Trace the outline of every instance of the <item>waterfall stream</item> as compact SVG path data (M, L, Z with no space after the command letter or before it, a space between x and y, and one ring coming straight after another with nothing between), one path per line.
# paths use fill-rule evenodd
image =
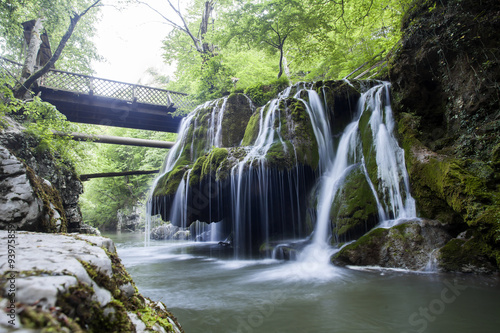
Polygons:
M328 240L330 236L330 210L336 195L343 185L346 177L354 168L357 164L361 164L366 178L377 202L378 214L382 224L389 227L395 224L398 219L416 217L415 203L409 191L409 182L404 161L404 152L398 145L393 133L394 123L390 101L388 83L382 83L361 94L353 121L346 127L339 141L334 157L329 164L325 173L320 181L320 188L317 207L318 215L312 243L301 253L300 260L306 262L322 260L327 264L331 254L328 250ZM362 151L359 124L363 112L371 112L370 124L374 139L378 174L380 183L379 187L383 192L388 204L385 208L379 201L375 188L368 175L365 160ZM392 221L387 220L386 216L394 216ZM328 252L329 256L321 255ZM401 181L404 186L400 188Z

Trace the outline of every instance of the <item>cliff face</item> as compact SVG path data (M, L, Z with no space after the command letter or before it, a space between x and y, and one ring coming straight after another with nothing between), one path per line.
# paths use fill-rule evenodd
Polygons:
M78 204L79 195L83 192L83 186L71 166L66 165L48 152L39 149L37 140L23 132L23 128L16 122L6 117L7 126L0 131L0 227L5 228L8 224L13 225L19 230L50 232L78 232L82 219Z
M414 196L417 202L419 216L439 220L447 225L453 235L460 237L451 241L440 250L437 256L442 269L457 271L484 271L485 267L500 267L500 81L500 40L497 35L500 28L500 2L493 0L478 1L470 0L418 0L407 14L403 23L404 36L399 47L390 61L390 80L392 84L394 105L400 139L404 147Z

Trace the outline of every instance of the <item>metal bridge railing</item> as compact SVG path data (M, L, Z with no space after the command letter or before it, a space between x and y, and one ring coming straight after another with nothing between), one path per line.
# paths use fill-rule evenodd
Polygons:
M47 88L60 90L82 94L92 95L112 98L130 102L134 102L171 107L173 105L177 108L190 110L194 107L188 98L187 94L162 89L110 80L79 74L57 70L50 70L39 80L39 86ZM0 57L2 71L7 71L16 76L19 77L21 73L22 65L2 57Z
M20 77L22 72L22 65L16 62L10 60L6 58L0 57L0 71L2 75L11 76L16 79Z

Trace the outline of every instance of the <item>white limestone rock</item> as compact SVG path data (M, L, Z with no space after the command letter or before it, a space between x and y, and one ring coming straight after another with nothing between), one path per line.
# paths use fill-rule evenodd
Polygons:
M0 226L4 228L9 224L15 224L18 228L27 225L34 223L40 218L43 208L43 202L36 196L34 191L27 176L26 169L22 163L4 147L0 145Z
M117 318L119 310L130 319L129 325L133 325L136 332L144 332L149 327L158 332L168 331L158 323L150 322L145 324L135 312L135 305L127 309L117 307L114 297L119 297L123 301L134 298L135 302L142 299L143 306L153 313L162 314L166 313L175 333L183 331L170 316L166 308L149 301L138 294L135 284L131 281L123 282L123 273L127 281L127 273L118 268L120 279L114 271L110 255L116 255L116 249L114 243L108 238L89 235L71 234L67 235L25 232L10 233L4 230L0 230L0 244L9 244L7 240L15 240L15 260L10 268L8 251L0 251L0 276L14 276L15 294L15 301L18 308L30 307L55 318L66 318L58 306L58 298L83 284L89 286L93 292L89 294L91 300L97 302L104 315L110 318ZM92 278L84 267L85 263L92 264L92 271L97 271L108 276L110 282L115 285L108 290L100 286ZM0 312L7 310L7 306L1 306L8 299L10 282L0 286ZM13 328L8 322L0 320L0 333L5 328ZM17 320L16 332L21 332L26 328L19 326L20 320ZM93 272L89 273L94 276Z

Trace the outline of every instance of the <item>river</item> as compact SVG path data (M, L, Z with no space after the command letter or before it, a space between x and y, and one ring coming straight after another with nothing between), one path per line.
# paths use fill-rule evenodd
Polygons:
M236 260L225 257L218 244L212 243L153 241L146 248L143 234L122 233L105 235L115 240L120 258L143 295L155 301L163 301L177 318L187 333L279 333L370 332L391 333L420 332L435 333L460 332L496 333L500 332L500 280L498 276L483 276L385 270L374 268L352 269L301 262L286 262L268 259L258 260Z

